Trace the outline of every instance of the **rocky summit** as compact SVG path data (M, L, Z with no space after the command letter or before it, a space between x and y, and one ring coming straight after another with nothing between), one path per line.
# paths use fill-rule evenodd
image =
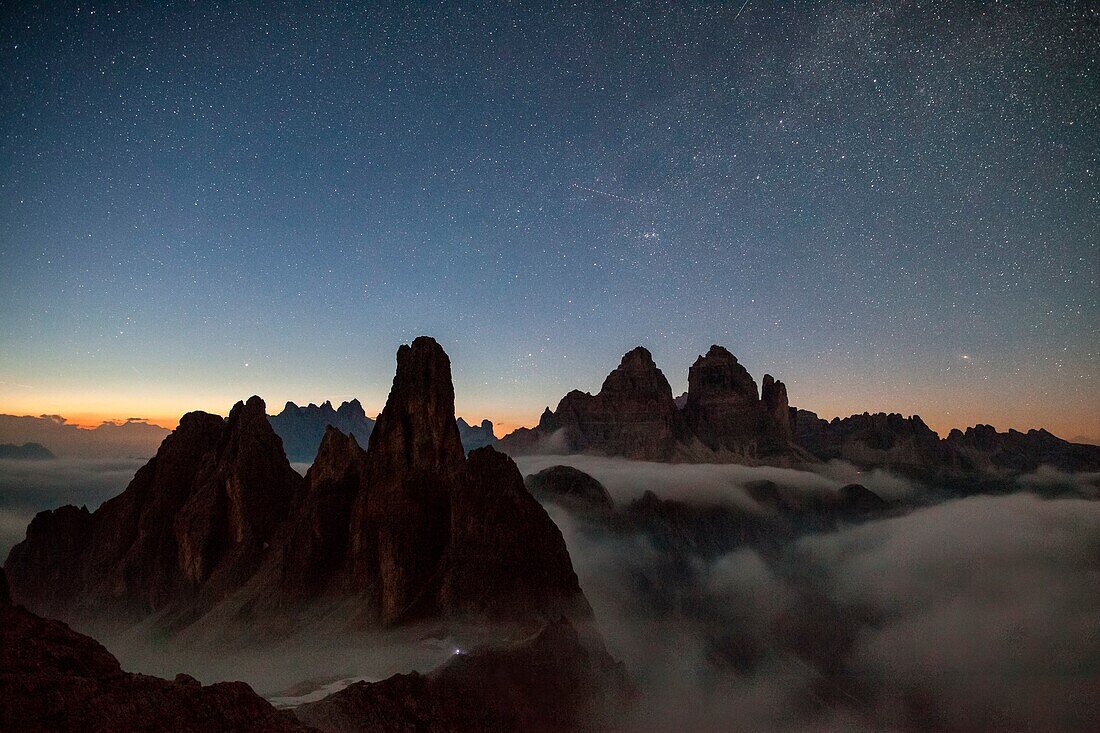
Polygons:
M590 453L659 461L712 460L743 460L752 462L763 456L789 453L791 430L785 386L767 375L763 399L753 378L726 348L715 345L695 362L689 372L689 390L682 398L673 399L671 386L646 349L639 347L626 354L618 368L609 374L596 396L574 390L565 396L553 412L548 407L536 428L517 430L501 440L502 449L515 453Z
M765 373L759 389L753 377L728 349L713 344L705 355L700 355L688 370L688 391L673 400L667 379L641 346L625 355L619 367L609 374L597 395L573 390L560 401L555 411L547 407L535 428L520 428L498 441L501 449L511 454L590 454L656 461L767 464L795 467L837 459L850 462L861 468L886 468L916 478L984 491L997 488L991 484L1047 466L1064 472L1100 471L1100 447L1064 441L1044 430L998 432L987 424L952 432L943 440L916 415L907 417L894 413L867 413L829 420L790 406L786 384Z
M393 386L364 451L356 437L329 428L305 479L294 472L257 396L235 406L227 419L204 413L188 414L123 492L94 512L70 506L37 515L24 542L13 548L6 563L14 598L34 610L63 618L119 627L146 620L169 630L187 627L212 611L251 624L321 601L355 601L358 622L390 625L421 618L470 617L535 625L560 616L584 620L590 615L559 530L526 488L513 460L487 446L465 455L454 415L454 393L448 356L433 339L422 337L399 349Z

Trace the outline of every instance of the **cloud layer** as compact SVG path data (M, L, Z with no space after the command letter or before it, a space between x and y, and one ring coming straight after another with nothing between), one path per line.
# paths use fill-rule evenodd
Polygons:
M632 728L653 731L699 730L1090 730L1100 726L1095 697L1100 673L1100 503L1072 498L1044 499L1030 493L966 498L915 510L907 514L804 537L780 549L745 547L716 559L693 557L673 564L643 531L612 531L578 520L552 504L549 511L563 530L581 582L613 653L622 658L641 686L641 704ZM660 471L626 491L613 472L602 471L609 488L621 500L646 489L687 496Z

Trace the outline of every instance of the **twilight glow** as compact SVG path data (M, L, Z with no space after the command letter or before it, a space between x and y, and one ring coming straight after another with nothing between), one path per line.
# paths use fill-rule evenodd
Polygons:
M1096 9L1070 3L1046 7L976 3L647 5L642 9L463 8L427 6L383 10L353 3L246 13L236 4L116 8L96 3L6 7L0 54L4 82L0 195L0 413L61 414L83 423L141 415L168 426L192 408L224 413L234 401L258 392L270 405L359 397L372 415L386 399L396 346L422 333L438 337L454 363L459 415L492 418L503 431L531 422L572 387L593 391L629 347L647 345L679 394L691 362L713 342L727 345L758 379L767 371L786 381L792 403L830 417L877 409L921 414L939 432L979 422L1024 429L1041 425L1064 437L1100 437L1097 168L1100 163Z

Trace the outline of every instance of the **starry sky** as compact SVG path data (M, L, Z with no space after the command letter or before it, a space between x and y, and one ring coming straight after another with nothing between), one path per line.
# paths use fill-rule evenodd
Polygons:
M386 400L397 346L422 333L436 336L453 358L459 414L511 427L530 423L572 387L593 391L629 347L647 345L679 394L691 362L713 342L728 346L758 379L768 371L787 382L792 403L829 417L876 409L920 414L939 431L980 422L1019 429L1043 425L1066 437L1100 437L1100 186L1100 9L1095 3L766 2L725 3L410 3L3 3L0 25L0 412L59 413L81 422L141 415L170 425L189 408L225 413L234 401L258 392L276 412L285 401L361 398L371 414Z

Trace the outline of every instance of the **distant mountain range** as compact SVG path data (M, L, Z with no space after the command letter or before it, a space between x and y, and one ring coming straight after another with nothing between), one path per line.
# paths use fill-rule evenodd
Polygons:
M998 432L989 425L977 425L941 438L917 416L879 413L823 420L814 413L789 406L785 384L766 374L759 389L754 379L726 348L714 345L689 368L689 391L674 400L670 385L648 351L640 347L626 354L618 367L609 374L596 396L575 390L562 397L555 411L547 407L536 427L519 429L501 439L500 448L513 455L540 453L585 453L666 462L717 462L792 466L835 459L847 460L862 468L885 468L927 480L944 481L996 480L1036 470L1044 465L1063 471L1100 471L1100 446L1067 442L1044 430Z
M48 448L38 443L28 442L21 445L15 444L0 444L0 459L19 460L49 460L56 457Z
M632 698L630 679L605 648L561 530L539 500L564 509L587 535L660 554L662 561L632 577L652 609L677 609L680 618L720 627L723 653L733 667L751 662L756 644L688 591L698 557L715 560L743 548L780 548L807 534L903 513L907 508L856 483L807 492L766 479L744 485L754 507L663 498L650 491L618 504L603 484L576 468L553 466L524 478L512 457L490 445L474 448L475 439L496 443L490 422L474 428L455 418L450 359L433 339L422 337L400 348L391 392L377 420L367 418L359 402L286 407L272 418L257 395L236 404L227 416L188 412L122 492L93 511L70 505L37 514L0 572L0 718L22 729L50 729L51 715L109 730L154 725L189 730L352 730L590 730L592 721L614 722ZM940 438L916 416L867 414L829 421L789 406L784 384L766 375L760 386L729 351L716 345L691 366L688 392L679 405L647 350L630 351L595 395L572 391L532 429L516 431L498 443L509 452L589 453L665 462L710 461L807 468L832 459L944 481L964 478L974 492L988 489L992 481L1048 466L1068 472L1100 469L1100 448L1069 443L1041 430L1001 433L982 425ZM428 674L399 674L377 682L359 682L289 713L279 712L240 682L204 686L185 674L172 681L123 672L117 660L93 640L44 615L103 632L154 632L158 639L285 639L302 632L476 627L491 644L472 653L460 652ZM304 477L290 466L293 453L312 461Z
M12 444L35 443L44 447L57 456L64 457L112 458L127 457L146 458L154 453L158 446L171 431L140 418L133 418L120 422L105 422L93 428L83 428L67 422L65 418L57 415L19 416L0 414L0 443Z
M288 458L293 462L311 463L316 456L327 427L332 426L346 435L354 436L361 446L366 446L376 422L367 416L359 399L342 402L336 409L329 400L319 405L312 403L301 407L288 401L281 412L270 417L271 426L281 439ZM456 422L465 452L496 443L492 421L485 420L476 428L459 417Z

